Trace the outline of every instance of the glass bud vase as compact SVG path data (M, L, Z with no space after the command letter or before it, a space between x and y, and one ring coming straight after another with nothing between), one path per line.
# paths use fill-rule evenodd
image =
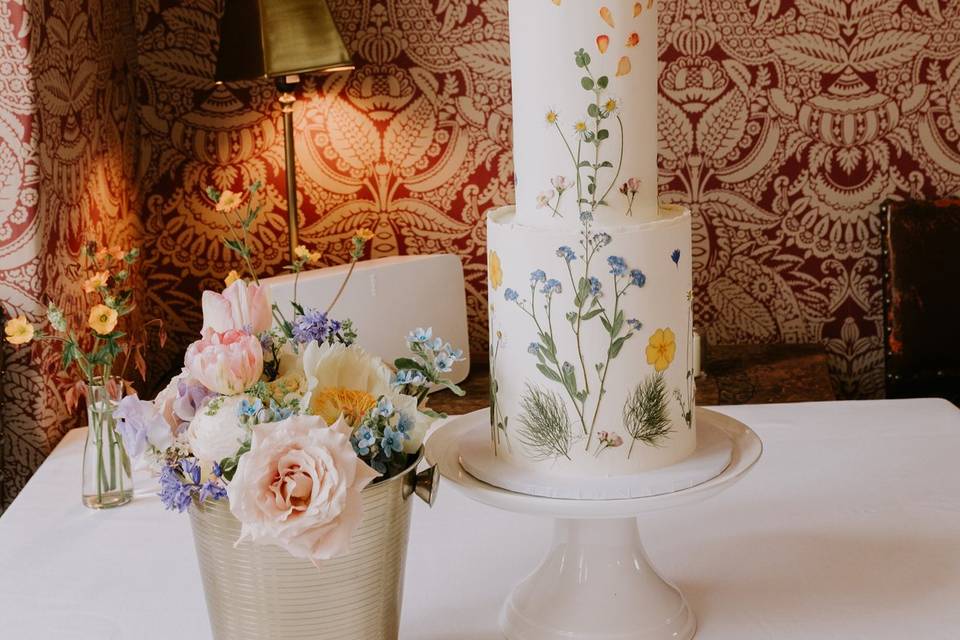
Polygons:
M130 461L123 445L122 439L116 428L114 413L122 394L122 384L111 382L106 385L100 384L91 385L87 392L88 431L84 452L82 475L82 499L85 506L96 509L112 508L128 503L133 497L133 484Z

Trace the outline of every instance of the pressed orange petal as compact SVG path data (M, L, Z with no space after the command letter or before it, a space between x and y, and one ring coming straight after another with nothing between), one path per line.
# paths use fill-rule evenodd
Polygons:
M623 56L620 60L618 64L616 75L618 77L624 76L630 73L632 66L630 60L627 56Z
M626 47L631 48L636 47L639 43L639 37L638 33L634 32L635 33L631 33L627 40Z
M647 7L648 9L652 9L654 6L655 0L648 0Z
M599 35L596 40L598 49L601 54L605 54L609 46L610 38L606 35Z
M561 4L561 0L552 0L553 4L554 4L557 6L559 6Z
M635 2L633 11L633 15L635 18L640 16L642 12L643 8L641 2Z
M601 17L610 27L615 28L615 24L612 13L608 7L604 6L599 11Z

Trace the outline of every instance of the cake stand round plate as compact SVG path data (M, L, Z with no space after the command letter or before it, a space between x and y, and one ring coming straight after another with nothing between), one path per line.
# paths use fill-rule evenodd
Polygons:
M539 567L516 587L503 607L500 621L505 636L510 640L690 640L697 629L694 615L680 591L658 575L644 551L636 516L642 513L681 506L712 497L742 477L762 455L762 442L749 427L720 413L697 408L698 435L720 430L731 441L730 462L717 476L689 488L647 497L597 500L560 499L517 493L483 482L466 471L461 464L461 447L474 439L473 431L489 435L489 413L487 409L449 419L436 428L426 443L426 456L431 464L436 464L442 476L474 500L503 510L555 518L552 546Z
M551 474L542 466L538 469L522 468L495 454L490 444L489 429L469 429L463 433L459 443L459 457L461 466L478 480L510 491L544 497L583 500L599 500L639 498L671 493L690 488L716 477L729 465L734 443L722 428L717 427L709 417L705 420L703 411L698 411L697 447L692 454L678 463L658 469L626 475L601 477Z

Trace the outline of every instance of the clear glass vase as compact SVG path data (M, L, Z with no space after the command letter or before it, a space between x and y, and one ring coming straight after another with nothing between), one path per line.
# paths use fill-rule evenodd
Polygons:
M118 384L90 385L87 395L88 432L84 452L82 475L82 499L85 506L96 509L112 508L128 503L133 497L133 484L130 461L117 428L114 413L122 394L122 385Z

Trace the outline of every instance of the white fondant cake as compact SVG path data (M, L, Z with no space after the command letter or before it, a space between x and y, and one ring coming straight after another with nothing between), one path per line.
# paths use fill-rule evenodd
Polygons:
M657 204L656 133L657 51L656 7L653 0L509 0L514 100L514 146L518 206L491 211L488 218L491 377L491 439L495 452L514 465L556 476L622 476L675 464L696 449L692 361L691 224L689 211Z

